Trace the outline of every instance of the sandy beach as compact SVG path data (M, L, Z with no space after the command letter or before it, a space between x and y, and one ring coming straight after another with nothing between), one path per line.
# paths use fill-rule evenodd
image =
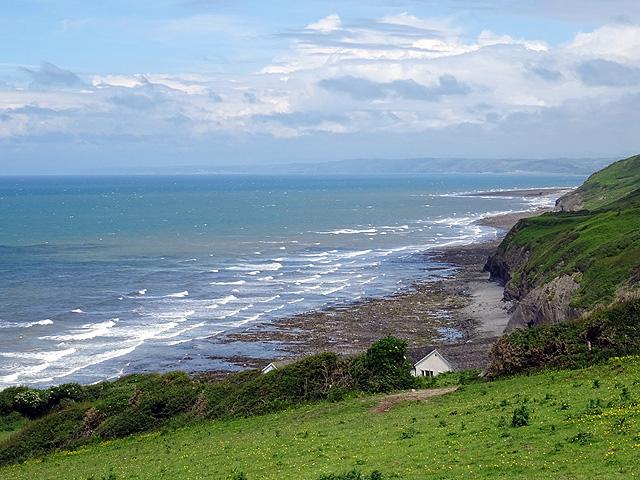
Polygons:
M347 354L357 353L367 348L371 343L385 335L394 335L407 341L410 348L427 345L436 345L457 368L482 368L486 365L488 350L507 325L509 304L503 302L503 286L489 280L483 268L487 258L495 249L504 235L519 219L544 213L550 209L540 209L533 211L517 212L481 219L476 223L498 229L498 239L492 242L450 247L423 253L434 269L454 269L454 274L443 279L416 283L407 291L384 298L374 298L285 318L275 322L254 324L247 328L213 339L217 343L235 342L276 344L281 358L294 358L325 351L332 351ZM495 192L480 192L475 195L561 196L567 189L533 189L525 191ZM266 363L264 359L247 356L226 357L219 358L245 368L261 367Z

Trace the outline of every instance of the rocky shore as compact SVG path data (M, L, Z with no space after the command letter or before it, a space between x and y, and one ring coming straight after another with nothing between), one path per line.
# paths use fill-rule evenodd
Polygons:
M543 213L548 210L540 209L533 211L512 213L482 219L477 223L498 229L498 239L492 242L450 247L423 253L431 269L453 269L455 274L433 281L417 282L407 291L385 298L374 298L282 319L275 322L258 324L211 340L217 343L239 342L276 344L279 358L294 358L325 351L333 351L345 354L360 352L384 335L394 335L407 341L410 347L436 345L457 368L482 368L486 365L489 348L496 338L502 334L509 321L509 304L503 301L503 286L490 280L483 268L488 257L493 254L502 237L519 219ZM473 195L559 196L567 190L553 189L532 189L524 191L498 192L482 192ZM265 359L247 356L216 357L245 368L258 368L268 363Z

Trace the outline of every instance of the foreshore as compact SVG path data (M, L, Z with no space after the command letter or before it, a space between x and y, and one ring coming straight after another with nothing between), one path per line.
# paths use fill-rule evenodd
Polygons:
M551 209L543 208L533 211L517 212L485 218L476 223L498 229L498 237L495 241L459 246L452 246L422 253L432 269L454 269L454 274L437 280L416 282L406 291L384 298L373 298L281 319L275 322L253 324L244 330L236 331L214 339L215 343L237 342L275 345L279 358L295 358L325 351L350 354L362 351L375 341L385 335L393 335L407 341L410 347L436 345L457 368L484 368L490 346L502 333L508 322L508 304L502 301L503 287L495 282L489 281L488 274L483 271L484 264L506 233L519 219L541 214ZM473 195L561 196L568 189L530 189L506 192L480 192ZM258 368L266 364L268 360L247 356L210 357L220 359L244 368Z

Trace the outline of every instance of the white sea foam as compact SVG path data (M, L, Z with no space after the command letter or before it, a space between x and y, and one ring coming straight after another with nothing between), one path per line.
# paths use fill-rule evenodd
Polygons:
M50 319L43 320L32 322L6 322L4 321L0 322L0 329L7 328L29 328L35 326L45 326L52 325L54 322Z
M189 292L185 290L185 291L169 294L164 297L166 298L183 298L189 296Z
M38 352L37 353L19 352L6 352L0 353L0 357L13 358L23 360L39 360L40 363L22 368L9 374L0 377L0 385L7 385L16 383L18 379L35 375L47 369L55 362L66 356L71 355L77 351L74 347L61 350Z
M237 299L238 298L234 295L227 295L227 296L217 299L212 300L217 304L222 305L224 305Z
M232 317L242 312L243 310L244 309L241 308L231 311L224 312L223 314L216 317L216 318L223 319L230 317Z
M229 285L242 285L246 283L246 281L244 280L239 280L235 281L230 281L212 282L209 284L214 285L218 285L222 286Z
M243 264L232 266L227 268L227 270L238 271L276 271L282 269L282 264L278 262L270 262L272 263L258 264Z
M341 253L338 258L353 258L371 253L372 252L371 248L366 250L351 252Z
M263 312L268 313L272 313L272 312L280 310L284 308L286 306L284 305L279 305L279 306L269 309L267 309Z
M280 295L278 294L261 300L258 300L258 303L268 303L276 299L280 298Z
M207 325L207 322L200 322L195 324L194 324L167 334L165 335L158 335L154 340L163 340L173 338L188 332Z
M363 282L360 283L360 285L366 285L374 281L380 277L377 276L375 276L368 279Z
M92 339L97 337L106 335L111 327L113 327L119 319L115 317L114 319L94 324L86 324L78 329L72 330L72 333L64 335L53 335L40 337L40 339L47 340L52 340L64 342L69 341L76 341Z
M145 289L142 289L137 292L140 295L146 295L147 291L146 287Z
M82 309L76 308L78 309L74 309L70 311L73 313L78 313L76 314L84 313Z
M344 229L340 229L329 231L324 231L312 232L317 234L332 235L351 235L358 234L377 233L377 228L355 229L346 228Z
M349 286L350 285L346 284L344 285L332 288L322 292L319 292L320 294L325 296L330 295L337 292L342 290Z
M297 285L314 282L321 278L321 274L317 274L310 277L303 278L294 282Z

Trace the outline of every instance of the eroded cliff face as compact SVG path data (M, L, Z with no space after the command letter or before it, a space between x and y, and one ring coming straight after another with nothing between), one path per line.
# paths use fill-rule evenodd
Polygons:
M569 274L555 278L550 282L538 287L533 288L516 303L507 326L507 330L529 326L545 324L552 324L579 318L582 312L570 305L573 295L580 286Z
M503 283L505 287L504 294L504 301L511 301L513 305L507 330L543 324L552 324L578 318L582 315L582 311L571 306L571 300L579 285L573 277L569 275L560 276L547 283L537 286L528 279L526 273L522 274L523 268L529 257L529 252L522 248L509 250L505 253L499 250L488 259L484 269L490 273L490 278Z
M556 201L556 211L562 211L567 212L578 211L583 209L583 201L582 197L579 192L573 191L564 195L557 200Z

